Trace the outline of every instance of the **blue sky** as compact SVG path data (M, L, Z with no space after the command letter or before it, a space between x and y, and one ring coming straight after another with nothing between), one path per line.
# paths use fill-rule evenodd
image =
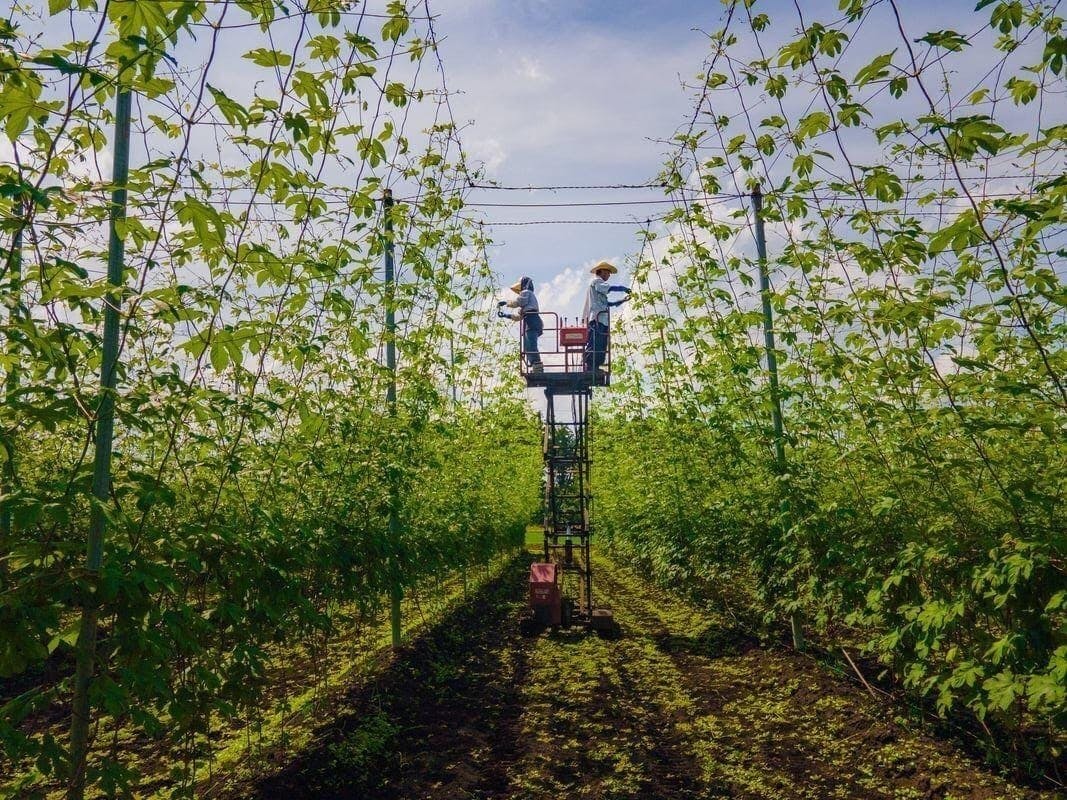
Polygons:
M602 0L430 0L429 7L437 17L436 31L457 121L464 127L461 139L475 161L484 163L488 177L504 185L642 183L656 177L668 147L652 139L669 137L693 104L679 83L697 74L706 52L706 36L695 28L714 29L723 11L717 1L669 0L637 3ZM542 297L573 310L580 269L605 258L619 262L634 249L639 222L631 226L571 225L496 228L491 257L506 286L522 274L530 274L543 288ZM262 32L253 27L224 34L225 45L215 53L209 81L243 103L251 97L254 81L268 95L272 88L261 70L252 69L241 53L264 44ZM643 219L661 206L598 209L479 209L489 221L526 221L540 219ZM473 192L471 202L529 202L663 199L657 190L617 192L594 190L581 192ZM97 18L87 12L50 16L41 4L39 20L23 20L29 30L40 30L46 43L68 42L72 20L87 39ZM199 67L212 38L206 28L199 27L196 42L186 37L170 54L182 70ZM110 175L110 152L96 153L85 171L103 181ZM271 34L279 43L296 32L297 23L281 21L271 26ZM434 107L428 102L414 112L412 127L426 125ZM434 88L433 58L426 58L421 84ZM210 158L214 139L206 134L197 141ZM133 160L136 164L152 157L134 144ZM368 0L368 9L381 12L386 0ZM398 64L397 79L404 80L411 65ZM245 15L233 8L227 22L243 21ZM422 4L409 0L408 6L417 17ZM0 159L9 156L0 143Z
M600 0L568 3L543 0L452 0L434 5L442 54L458 122L474 121L463 133L463 142L475 159L485 163L489 176L505 186L640 183L656 178L669 147L655 139L668 139L693 105L680 82L697 74L707 50L706 33L718 25L722 9L717 3L690 1L623 3ZM575 313L585 269L601 259L620 261L634 250L641 221L662 207L652 205L603 208L478 208L488 221L589 219L636 220L632 225L548 225L495 228L491 259L506 280L527 273L538 283L542 304ZM657 189L538 192L475 191L470 202L582 202L662 199Z
M666 0L642 2L599 0L430 0L454 111L465 147L492 180L509 186L640 183L655 179L671 147L665 142L692 113L694 94L681 85L697 79L709 48L707 33L721 26L725 9L717 0ZM589 219L633 221L623 225L549 225L494 227L490 257L504 287L525 273L534 278L543 307L576 314L590 265L608 259L624 269L637 248L642 222L667 208L661 204L560 208L511 208L478 206L485 203L534 203L663 200L659 190L534 191L471 191L469 212L492 222ZM262 43L260 32L250 29L227 36L227 45L216 56L211 82L239 98L251 91L250 80L262 81L239 54ZM956 0L934 4L900 0L911 37L937 27L973 30L985 14L973 14L974 0ZM798 19L793 3L770 0L756 4L776 21L765 38L769 47L794 34ZM848 54L863 63L881 48L900 46L899 37L867 26L865 43ZM838 0L805 0L801 5L807 22L838 18ZM196 63L202 43L187 43L175 53L184 68ZM65 14L42 23L61 41L67 36ZM988 55L973 47L962 56L980 73ZM415 113L411 128L427 124L432 102ZM102 179L110 170L106 152L98 166ZM433 87L437 80L424 72L421 83ZM385 0L370 0L371 9L380 11ZM271 35L281 35L286 23L275 24ZM407 3L417 16L422 3ZM882 7L877 25L888 19Z
M670 148L665 143L692 113L695 97L681 83L695 80L709 51L708 34L722 25L725 8L715 1L613 2L606 0L441 0L430 7L441 17L436 25L458 122L471 124L461 134L468 152L486 165L488 176L505 185L642 183L656 177ZM601 208L478 208L488 221L591 219L634 220L632 225L546 225L494 228L491 258L506 285L523 273L534 277L544 306L575 313L589 266L605 258L620 265L635 252L642 220L664 210L662 205ZM952 0L935 4L906 0L899 3L910 39L932 30L951 27L968 34L980 27L989 11L974 13L975 0ZM626 201L663 198L656 188L641 191L471 192L470 203ZM882 8L863 32L864 41L848 53L843 69L859 68L881 50L902 46L898 33L880 28L893 22L890 11ZM773 24L762 39L773 47L794 36L798 24L795 4L775 1L758 3L754 11L769 14ZM960 85L984 72L990 52L979 45L958 56ZM840 18L837 0L805 0L800 5L807 23ZM905 102L922 102L917 92Z

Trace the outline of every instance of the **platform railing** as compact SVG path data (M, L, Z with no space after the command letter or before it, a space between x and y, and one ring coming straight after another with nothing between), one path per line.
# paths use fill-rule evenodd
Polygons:
M589 376L591 383L606 384L610 374L611 358L610 338L607 344L599 375L593 376L586 364L586 357L588 337L588 325L580 320L571 321L553 312L539 312L543 327L543 333L537 340L536 355L532 350L528 352L525 346L527 320L520 320L519 343L520 372L529 382L536 383L539 377L551 380L552 376ZM541 370L535 367L540 362Z

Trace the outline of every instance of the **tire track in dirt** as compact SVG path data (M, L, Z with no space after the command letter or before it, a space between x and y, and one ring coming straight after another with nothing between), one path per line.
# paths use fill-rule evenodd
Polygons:
M677 726L687 718L688 699L679 688L670 659L658 652L649 640L634 637L610 642L578 629L541 636L532 655L523 694L525 706L521 722L524 756L513 764L507 797L534 800L545 798L675 798L679 799L715 797L703 787L697 763L688 750L684 729Z
M316 747L242 796L376 800L571 800L709 800L713 798L895 798L977 800L1033 800L1047 796L1014 787L976 765L947 744L918 734L891 719L893 712L810 660L781 649L767 648L714 616L653 587L629 569L597 557L594 586L599 604L611 606L623 628L622 640L604 640L577 629L522 639L518 624L525 605L527 556L516 560L461 608L400 652L376 680L351 689L345 713L319 730Z
M346 702L346 712L317 732L317 746L287 766L281 773L259 783L253 796L265 799L283 797L289 800L340 798L366 800L458 800L465 798L498 796L507 789L509 766L518 756L519 738L516 727L523 707L519 689L524 683L532 642L519 636L517 618L525 602L525 578L529 557L518 557L450 617L401 650L392 664L374 682L353 688Z
M648 585L639 576L603 558L597 558L600 597L613 604L626 636L652 637L659 652L671 662L689 701L689 745L712 795L742 798L906 798L972 800L1028 800L1053 796L1014 786L976 764L950 744L921 735L893 721L891 710L805 657L786 651L762 648L757 640L713 616Z

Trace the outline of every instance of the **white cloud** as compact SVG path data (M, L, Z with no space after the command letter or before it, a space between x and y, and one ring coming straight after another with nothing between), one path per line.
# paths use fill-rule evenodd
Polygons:
M477 59L459 57L472 31L451 26L447 15L440 20L449 40L443 47L451 84L463 90L452 102L458 116L477 119L474 132L484 138L506 143L515 160L508 163L512 170L545 176L578 170L587 176L593 167L610 164L620 172L659 172L662 147L649 139L668 136L690 102L678 88L677 74L691 72L703 57L707 42L697 34L665 48L652 37L625 38L617 33L589 31L581 28L541 38L516 32L500 34L495 49L482 47ZM537 56L515 56L515 52L536 48Z
M520 76L531 81L544 81L548 79L543 69L539 60L523 56L519 60L516 71Z
M584 301L583 290L587 287L586 274L581 268L567 267L541 286L537 293L540 306L543 310L557 313L561 316L577 317L581 310L581 306Z
M468 154L475 162L483 164L489 174L496 174L507 160L507 153L497 138L484 138L482 139L472 139L465 142Z

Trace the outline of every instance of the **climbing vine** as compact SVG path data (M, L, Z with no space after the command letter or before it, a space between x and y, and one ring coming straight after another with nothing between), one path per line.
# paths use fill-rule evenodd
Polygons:
M837 19L813 18L803 5L769 14L759 2L728 3L702 73L692 118L677 134L663 177L675 209L644 235L632 312L619 321L618 346L627 359L621 397L601 414L597 481L614 489L598 503L600 525L618 549L651 565L661 578L773 618L798 613L819 633L858 636L889 671L943 712L962 708L1018 731L1043 727L1046 755L1057 756L1067 712L1067 595L1065 587L1067 452L1067 316L1064 283L1066 41L1056 4L983 1L952 30L918 30L898 3L844 0ZM757 275L751 191L762 188L787 449L785 471L776 467Z
M267 664L283 644L311 643L353 613L373 614L395 580L406 590L430 575L484 562L516 541L537 500L538 461L508 451L537 439L531 416L502 392L471 405L487 375L500 372L483 303L493 279L480 233L456 215L470 176L448 108L429 5L390 2L382 14L343 0L50 0L46 5L19 2L0 24L0 206L3 318L2 491L0 495L0 723L5 791L22 798L69 781L76 794L82 781L108 796L135 792L141 777L123 740L155 737L186 747L179 762L191 776L214 725L255 725L262 712ZM91 487L99 409L103 309L115 302L120 320L113 465L101 501ZM73 652L87 607L100 619L89 691L92 737L86 766L67 742ZM107 279L116 133L114 103L124 91L133 99L127 210L113 232L126 245L119 286ZM386 413L385 306L397 316L398 411ZM94 502L106 520L102 568L85 569L86 529ZM397 287L386 287L380 267L387 247L395 248ZM399 497L400 536L388 528L391 490ZM396 198L386 227L380 200L387 186Z

